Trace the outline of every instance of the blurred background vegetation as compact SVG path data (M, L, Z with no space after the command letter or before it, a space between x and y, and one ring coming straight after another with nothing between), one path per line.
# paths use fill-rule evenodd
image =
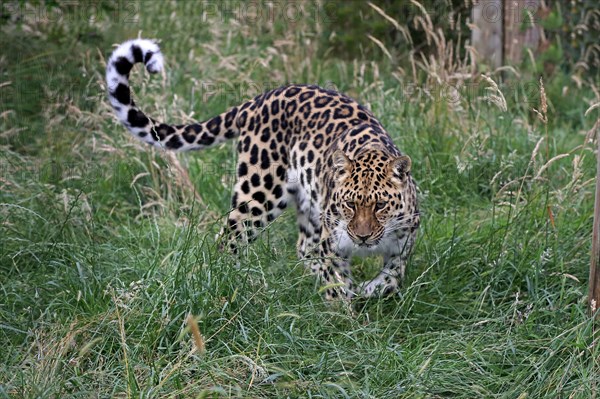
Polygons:
M264 9L242 1L198 2L199 18L213 17L218 12L224 19L252 26L256 34L246 39L251 42L274 36L282 38L281 45L291 37L302 37L312 56L376 62L383 68L400 75L404 84L410 81L418 85L427 80L431 83L432 68L454 72L438 79L456 89L466 82L469 90L479 91L479 73L490 70L486 64L469 60L472 50L470 43L473 1L467 0L433 0L413 1L375 0L370 2L316 1L303 2L263 3ZM40 102L60 92L69 95L78 95L76 88L84 84L80 76L71 76L65 88L61 73L76 67L72 54L89 49L121 36L118 32L130 21L137 21L144 3L133 1L65 2L64 1L2 1L0 24L4 33L0 39L3 51L0 67L10 83L3 86L1 104L3 110L19 111L17 118L8 114L10 128L19 128L39 123ZM520 93L516 93L517 82L534 82L543 76L553 108L566 118L575 118L567 91L570 86L589 88L600 80L600 8L595 0L570 0L551 2L537 0L535 22L543 31L543 37L537 45L534 59L524 52L521 63L509 65L519 71L518 77L508 71L498 76L498 83L530 103L539 102L539 90L527 83L519 87ZM123 26L104 31L105 21L121 20ZM209 38L198 25L190 35L201 40ZM85 107L87 99L79 99L78 103ZM160 38L168 42L169 36ZM252 15L258 10L261 15Z
M435 44L427 41L427 34L415 19L423 14L423 9L429 14L434 27L443 31L446 38L454 43L469 41L471 16L473 2L466 0L425 0L418 3L408 1L402 2L391 0L376 0L369 2L338 2L330 11L340 23L328 24L323 31L323 40L329 41L330 46L338 55L352 59L358 55L374 57L379 51L366 36L370 34L383 42L389 49L393 49L396 57L405 59L405 54L412 51L430 53ZM551 62L564 73L577 73L598 78L598 71L600 67L600 51L597 38L600 34L600 7L595 0L567 0L563 1L543 2L535 15L536 21L545 31L545 42L536 59L545 62ZM401 32L377 13L369 3L375 5L400 24L406 28L412 40L412 44L406 41ZM460 57L465 56L465 47L458 47Z

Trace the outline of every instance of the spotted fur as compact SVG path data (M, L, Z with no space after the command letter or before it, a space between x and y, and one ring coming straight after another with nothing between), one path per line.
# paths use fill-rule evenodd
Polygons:
M129 88L129 73L135 63L143 62L150 73L156 73L162 68L163 58L157 45L149 40L139 39L124 43L115 50L108 61L106 74L109 99L118 118L134 136L154 146L177 151L200 150L239 136L237 175L228 222L223 232L234 252L236 240L250 240L268 223L280 215L290 202L295 202L299 232L297 251L309 269L327 285L326 298L395 293L404 274L406 261L414 243L419 220L415 183L410 173L411 159L398 150L381 124L369 110L343 94L315 86L290 85L266 92L203 122L174 126L159 122L145 115L135 104ZM377 278L356 286L351 280L350 259L353 255L383 255L384 265Z

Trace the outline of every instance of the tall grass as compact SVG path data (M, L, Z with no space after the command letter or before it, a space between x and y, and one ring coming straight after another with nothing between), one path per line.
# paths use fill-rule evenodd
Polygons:
M557 397L590 398L592 385L599 382L598 337L586 308L594 171L593 118L582 115L598 95L591 83L578 88L572 111L577 117L565 121L555 111L551 92L543 111L537 77L529 85L504 85L499 72L482 77L436 36L441 51L405 66L387 59L347 61L318 56L327 42L315 40L326 21L309 12L318 3L300 3L307 11L297 17L252 18L253 10L240 3L227 15L213 3L144 2L116 11L110 8L94 20L82 18L83 4L69 11L80 16L52 22L37 17L4 24L0 44L18 57L0 57L2 101L0 112L2 154L0 164L0 397L340 397L389 398ZM353 312L324 303L312 278L294 256L296 229L292 210L275 221L238 258L221 252L214 238L228 212L235 160L235 142L201 153L174 156L139 144L117 123L104 96L103 66L113 44L139 34L160 39L168 65L163 76L151 77L137 69L131 73L136 99L151 115L176 123L206 118L269 87L293 81L339 88L373 109L401 149L412 156L423 216L422 229L400 296L357 303ZM354 260L359 279L371 276L380 259ZM537 118L533 108L542 113L547 123Z

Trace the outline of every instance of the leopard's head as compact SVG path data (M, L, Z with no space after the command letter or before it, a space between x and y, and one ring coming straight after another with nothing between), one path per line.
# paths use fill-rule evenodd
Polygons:
M351 160L341 149L332 153L332 164L335 171L335 188L332 196L334 208L339 219L333 233L337 236L339 244L347 249L374 249L384 241L386 237L400 229L412 229L418 221L418 211L416 201L416 189L410 173L411 159L405 155L391 156L381 150L373 149L361 152Z

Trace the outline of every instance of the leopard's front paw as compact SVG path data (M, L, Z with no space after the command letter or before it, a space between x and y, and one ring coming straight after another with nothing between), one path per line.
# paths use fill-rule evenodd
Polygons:
M398 280L392 276L386 275L384 276L379 276L372 280L361 283L357 288L358 294L362 296L367 298L374 297L383 297L388 296L397 292L399 287Z
M346 301L352 300L353 298L357 296L357 289L356 285L350 282L349 284L341 285L336 285L332 287L327 287L325 290L325 299L329 301L343 300Z

